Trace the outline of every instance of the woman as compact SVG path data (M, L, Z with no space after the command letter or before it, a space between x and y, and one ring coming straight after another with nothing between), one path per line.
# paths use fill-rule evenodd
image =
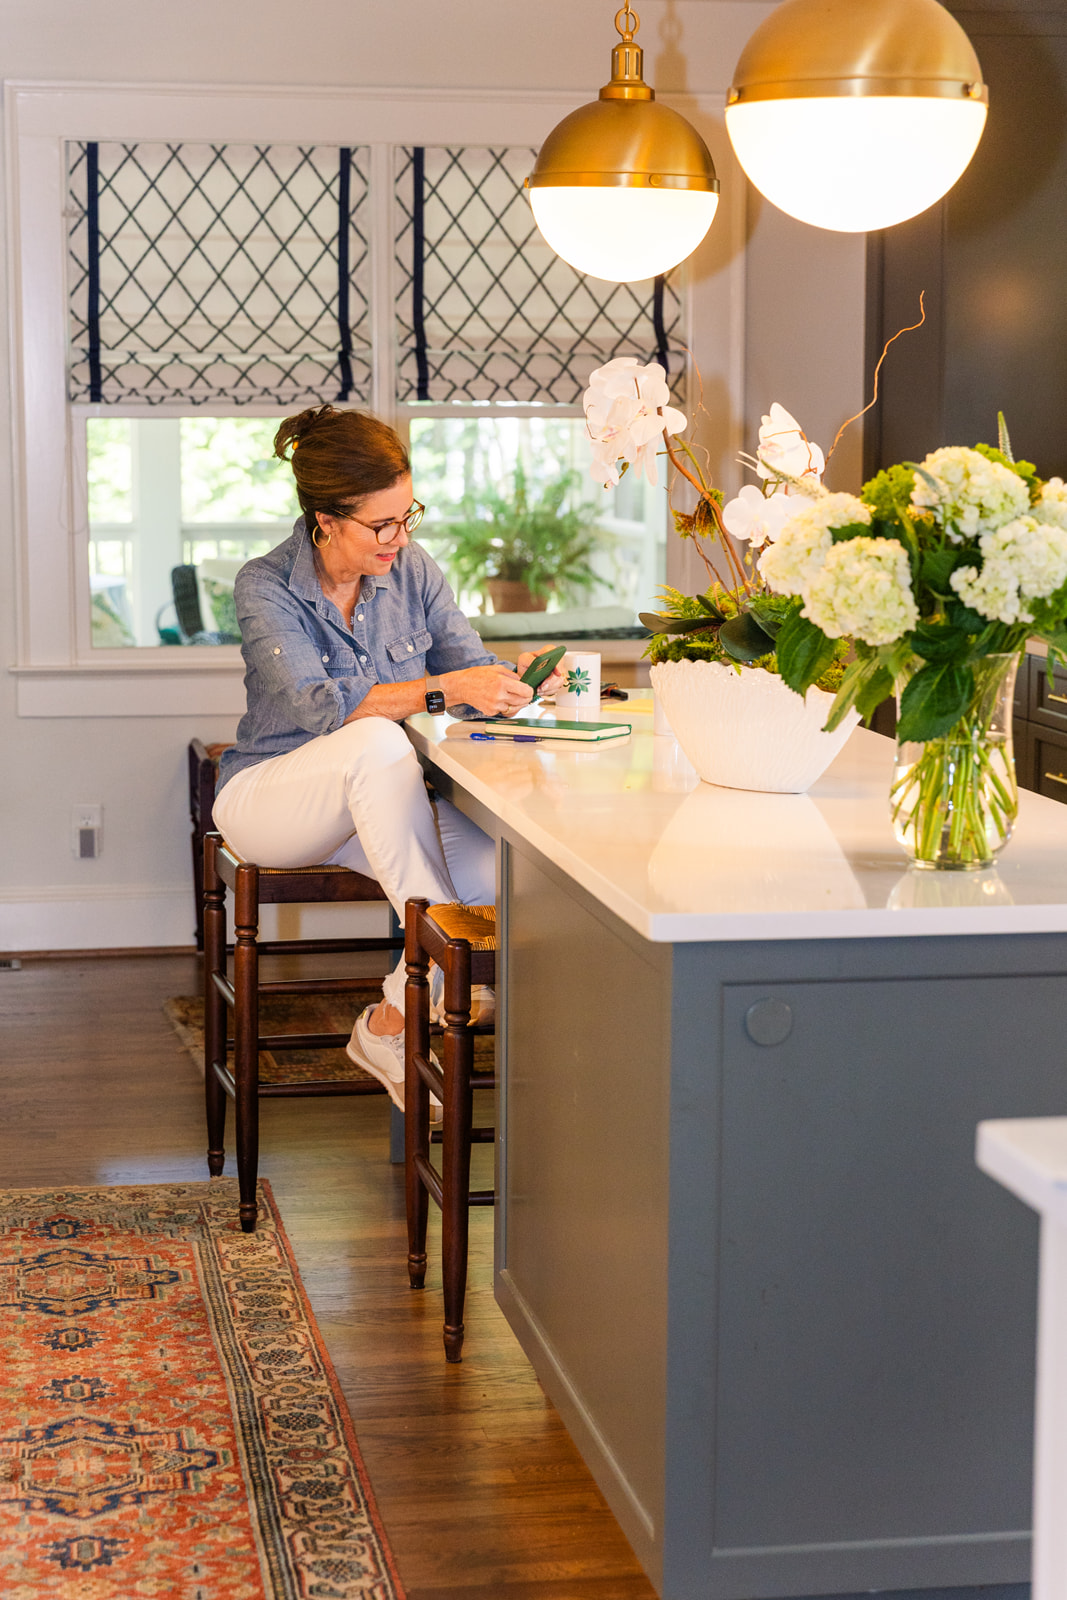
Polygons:
M440 569L410 537L425 509L413 499L409 457L395 431L371 416L326 405L284 420L275 438L275 454L292 465L302 514L287 542L241 568L234 587L246 672L247 707L233 748L223 753L214 818L230 844L244 857L273 868L325 862L357 870L379 882L402 922L407 898L489 904L495 898L493 846L479 829L443 799L430 804L415 755L400 724L412 712L460 705L486 715L514 715L533 697L514 669L488 652L458 607ZM403 1109L403 959L383 983L383 999L356 1019L348 1054L383 1083L395 1103ZM519 657L519 674L533 657ZM543 689L560 686L557 673Z

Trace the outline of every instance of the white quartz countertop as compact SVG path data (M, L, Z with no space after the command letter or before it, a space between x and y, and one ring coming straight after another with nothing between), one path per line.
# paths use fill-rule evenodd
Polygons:
M760 794L702 784L672 737L652 734L652 699L635 698L600 712L601 719L631 722L631 736L602 745L485 743L472 741L462 723L420 713L405 724L416 748L513 833L531 844L639 934L654 942L991 934L1067 931L1067 806L1023 791L1015 834L992 868L977 872L910 870L891 830L887 797L894 751L891 739L857 728L831 767L806 795Z
M1051 1217L1061 1226L1067 1225L1067 1116L982 1122L977 1131L976 1156L979 1167L1040 1213Z

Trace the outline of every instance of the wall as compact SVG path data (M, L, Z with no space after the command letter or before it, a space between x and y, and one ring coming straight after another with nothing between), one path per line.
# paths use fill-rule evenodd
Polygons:
M6 80L283 85L420 86L595 90L608 76L614 7L546 0L535 10L490 0L461 0L443 12L419 0L325 0L302 10L270 0L252 7L229 0L188 0L180 7L146 6L143 0L5 0L3 69ZM0 949L17 950L189 944L192 926L184 750L192 733L211 741L232 735L234 717L36 719L16 717L13 677L0 672ZM776 397L794 411L813 437L826 444L840 421L862 403L862 243L805 230L756 202L751 206L746 328L748 403L744 442L751 449L760 412ZM724 91L745 38L770 7L761 0L652 0L640 9L648 80L677 94ZM15 657L14 501L10 394L0 390L0 662ZM81 801L104 806L104 851L98 861L78 862L70 848L71 809ZM7 310L0 332L0 358L10 371L10 315L6 267L0 267L0 295Z

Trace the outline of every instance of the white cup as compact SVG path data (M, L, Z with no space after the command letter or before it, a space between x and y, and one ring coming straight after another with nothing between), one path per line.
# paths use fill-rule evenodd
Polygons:
M567 651L561 659L558 669L563 678L563 684L555 697L555 708L576 720L586 715L599 716L600 706L601 656L597 653Z

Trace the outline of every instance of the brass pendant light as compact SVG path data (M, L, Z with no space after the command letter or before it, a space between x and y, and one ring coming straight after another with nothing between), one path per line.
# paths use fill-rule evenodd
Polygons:
M702 138L684 117L655 101L654 92L643 80L643 52L634 40L640 21L627 4L617 14L614 22L622 40L612 51L612 77L597 99L566 117L546 138L526 184L537 225L555 251L582 272L613 281L630 281L659 275L690 254L707 232L717 208L719 186L712 158Z
M786 0L756 30L741 55L727 99L726 125L738 159L754 185L779 208L807 223L841 231L862 231L890 226L929 207L954 184L970 161L984 128L988 98L977 56L964 30L937 0Z

